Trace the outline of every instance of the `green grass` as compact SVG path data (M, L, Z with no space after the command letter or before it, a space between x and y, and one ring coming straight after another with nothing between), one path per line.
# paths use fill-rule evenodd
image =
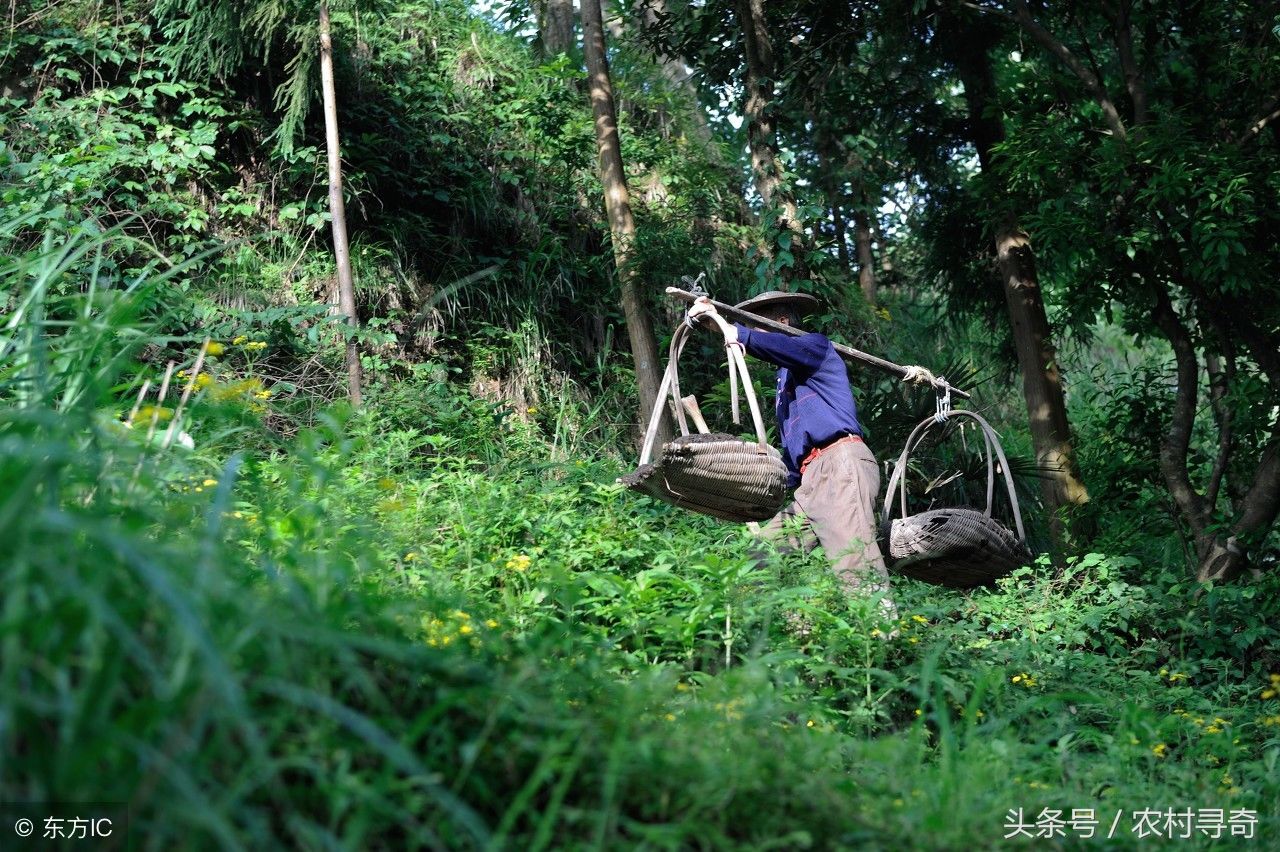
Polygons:
M1275 697L1277 581L1196 591L1123 555L1086 554L1058 579L1041 563L993 589L961 594L896 579L901 637L875 640L871 604L842 599L820 556L751 570L745 532L633 496L612 483L625 464L609 456L566 462L535 423L496 412L442 381L372 387L365 412L335 408L288 438L263 426L292 403L223 390L253 377L253 362L229 346L183 420L197 449L164 448L121 426L143 377L157 379L170 356L189 368L201 341L157 337L137 309L164 303L152 289L108 290L90 275L96 241L84 238L4 266L7 313L0 345L0 754L0 798L9 801L122 801L131 804L135 837L145 848L421 846L431 848L984 848L1002 841L1008 810L1095 809L1103 835L1118 808L1126 812L1114 846L1137 846L1129 814L1142 809L1248 808L1257 811L1259 846L1280 840L1280 701ZM785 627L789 609L811 624L802 636ZM1188 847L1215 846L1201 834Z

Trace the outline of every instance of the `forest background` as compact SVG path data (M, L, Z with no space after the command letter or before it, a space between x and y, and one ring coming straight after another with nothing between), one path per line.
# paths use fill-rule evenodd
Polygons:
M149 846L829 848L962 848L1019 842L1140 844L1169 837L1203 848L1280 839L1280 309L1274 273L1280 253L1280 10L1249 2L731 2L574 5L564 0L469 5L451 0L13 0L0 53L0 261L5 319L0 338L0 540L4 540L0 632L0 800L127 803L135 834ZM662 290L698 274L722 302L781 287L816 293L827 305L814 327L849 345L947 375L1002 432L1039 560L989 590L953 591L896 578L900 635L882 642L866 602L841 598L822 557L780 556L753 573L748 532L622 491L679 307ZM871 447L887 462L934 404L931 394L859 367L852 372ZM980 499L986 476L971 435L949 434L912 470L913 506ZM681 375L721 427L729 396L718 345L705 335Z

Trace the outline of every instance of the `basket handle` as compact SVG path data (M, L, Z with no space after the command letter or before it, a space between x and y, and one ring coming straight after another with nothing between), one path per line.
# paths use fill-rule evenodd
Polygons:
M1007 460L998 436L995 431L984 418L972 411L956 409L948 412L948 418L969 418L977 422L982 431L986 450L988 472L986 516L991 517L994 482L994 456L999 460L1013 513L1019 541L1025 542L1026 536L1012 477ZM895 495L899 498L901 516L907 516L905 473L910 455L920 444L931 426L939 421L931 416L915 427L908 439L891 475L883 507L883 523L887 525L891 521Z
M682 437L690 434L680 394L678 372L678 364L690 332L689 324L681 323L673 333L669 349L668 363L650 417L641 452L640 465L648 463L652 455L663 405L669 396L673 402ZM736 380L740 377L745 390L761 455L768 452L768 444L757 398L742 351L743 347L737 343L725 343L730 379L735 386L735 409L736 405Z
M681 323L674 332L670 343L668 363L656 397L644 438L639 465L647 464L651 456L659 425L662 407L672 390L673 382L677 382L675 366L688 334L688 327ZM683 419L682 407L677 401L678 418L683 434L687 434L687 425ZM675 393L678 394L678 384Z
M766 454L768 450L768 444L755 390L744 357L744 348L739 342L726 343L730 374L732 377L734 365L737 366L746 395L757 437L758 449L758 454Z

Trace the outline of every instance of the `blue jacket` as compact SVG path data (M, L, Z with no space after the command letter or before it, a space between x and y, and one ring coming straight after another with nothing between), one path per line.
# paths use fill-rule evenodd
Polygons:
M812 448L822 446L845 434L863 435L845 365L828 338L818 333L808 333L797 337L753 330L737 324L738 338L748 354L778 366L776 412L783 447L782 457L790 473L788 484L793 487L800 483L799 465Z

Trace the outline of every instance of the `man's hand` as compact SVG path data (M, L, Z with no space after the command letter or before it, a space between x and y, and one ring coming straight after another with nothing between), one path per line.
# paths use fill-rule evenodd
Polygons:
M713 326L718 326L724 338L726 345L738 343L737 327L725 321L707 297L699 297L690 308L687 315L690 323L698 323L709 329Z
M689 309L687 314L688 318L691 322L699 322L709 329L713 321L711 317L718 317L718 312L710 300L706 296L697 298L693 304Z

